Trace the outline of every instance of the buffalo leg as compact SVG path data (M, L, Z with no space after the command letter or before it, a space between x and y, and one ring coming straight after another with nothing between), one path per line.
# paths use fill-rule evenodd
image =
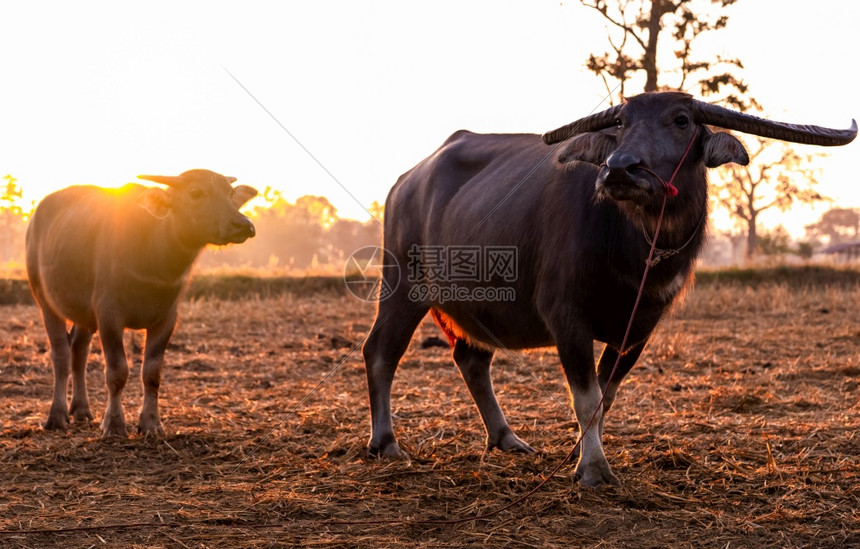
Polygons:
M43 319L50 346L54 377L54 389L52 403L44 428L48 430L63 430L67 428L69 417L67 397L68 380L71 362L71 348L65 319L59 316L46 306L40 304Z
M580 456L574 474L584 486L598 486L604 484L621 484L612 472L603 450L600 428L604 409L600 405L601 391L595 368L591 340L582 341L569 341L559 346L559 354L572 395L575 414L579 425L581 444Z
M109 325L106 326L100 323L100 336L105 358L105 377L108 394L108 402L102 424L103 438L116 436L124 438L128 436L126 427L121 399L123 390L128 379L129 371L127 360L123 344L123 328Z
M86 368L93 332L79 324L75 324L70 332L71 350L71 361L73 380L73 396L70 411L75 422L89 424L93 419L90 409L87 392L86 377Z
M506 451L533 453L533 448L516 436L509 426L496 398L490 374L490 367L494 352L470 346L465 340L457 340L453 352L453 357L469 390L471 395L479 410L487 433L487 451L496 448Z
M171 316L164 322L157 327L147 330L143 364L141 374L144 396L140 414L138 431L146 435L164 433L159 414L157 401L165 350L173 331L175 324L175 316Z
M390 403L390 394L394 376L399 361L405 352L416 328L429 309L426 305L409 300L405 289L396 292L387 299L380 301L376 319L363 348L368 384L371 413L371 436L368 446L370 455L396 457L405 455L396 440L393 430Z
M599 426L601 440L604 432L604 421L607 413L613 405L620 383L636 363L647 342L643 341L632 346L627 352L623 354L615 372L610 380L610 375L618 357L618 351L608 345L604 347L597 365L598 378L601 390L605 392L603 403L603 413Z

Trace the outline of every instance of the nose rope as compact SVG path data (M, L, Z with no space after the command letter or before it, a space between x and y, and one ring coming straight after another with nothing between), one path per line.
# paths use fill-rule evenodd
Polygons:
M693 239L704 221L704 217L708 214L706 207L699 225L690 237L680 248L669 250L665 250L656 248L656 243L663 220L667 198L678 196L678 190L673 182L690 151L698 133L698 126L695 127L692 137L668 181L663 180L656 172L645 166L639 166L640 169L649 173L657 179L661 184L664 190L664 196L654 235L653 240L649 238L644 226L642 227L646 240L651 247L648 259L646 261L646 269L645 274L647 275L647 268L653 267L662 260L673 256L677 254L687 246Z
M694 239L704 224L707 214L707 208L705 208L698 224L687 240L680 247L672 249L666 249L654 248L654 252L653 259L649 260L652 267L664 259L667 259L678 254L686 248ZM655 246L656 234L654 240L649 236L643 224L642 231L644 237L649 246ZM664 206L665 204L665 196L664 198Z
M637 166L637 168L647 172L656 178L661 184L667 196L672 197L679 195L677 187L673 184L674 180L690 151L698 133L698 126L696 126L693 135L686 148L681 158L668 181L664 180L655 172L651 169L645 166Z

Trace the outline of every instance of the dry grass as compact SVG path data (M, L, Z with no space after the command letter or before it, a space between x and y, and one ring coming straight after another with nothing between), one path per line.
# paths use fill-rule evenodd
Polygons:
M392 519L457 519L499 508L536 486L569 451L575 429L556 355L551 350L497 355L493 376L502 404L519 435L540 450L536 456L484 453L480 418L444 348L420 349L419 340L439 332L426 320L400 366L394 389L395 427L411 461L380 462L364 456L369 424L364 369L358 348L373 319L373 306L332 294L275 297L231 302L205 299L183 304L182 322L169 349L160 402L167 436L101 442L97 427L75 426L64 434L40 429L49 405L51 376L44 335L34 306L0 306L0 543L9 547L215 547L330 546L693 547L860 547L860 331L860 290L763 285L754 291L731 285L696 288L664 323L622 389L606 427L606 453L624 487L590 490L574 484L569 466L525 502L490 519L443 525L372 523ZM89 375L94 413L104 409L101 354L92 354ZM127 420L134 426L141 396L138 359L125 398Z

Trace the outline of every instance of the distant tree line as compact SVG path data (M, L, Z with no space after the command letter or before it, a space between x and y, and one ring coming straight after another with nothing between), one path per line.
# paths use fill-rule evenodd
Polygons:
M384 213L382 206L375 201L368 209L373 218L367 221L341 218L327 198L319 196L303 196L291 202L270 187L262 194L263 202L248 212L256 227L257 236L240 245L206 249L198 262L198 268L210 270L248 270L296 275L313 274L333 274L342 272L351 254L364 246L380 246L382 237L381 223ZM792 255L804 259L810 259L815 251L838 244L860 241L860 208L835 207L824 212L818 221L806 226L806 238L795 242L783 227L778 226L760 234L756 242L756 253L767 258L778 258ZM0 185L0 277L24 275L24 244L27 225L34 203L24 204L22 190L16 178L6 175ZM742 231L715 232L711 238L711 246L702 259L702 263L714 265L739 263L745 259L748 234ZM715 201L720 199L716 188L713 197Z
M338 217L336 208L325 197L308 195L300 197L293 204L285 199L281 193L268 187L263 193L264 205L255 207L249 214L256 227L256 236L241 245L209 250L200 258L199 267L208 268L237 268L265 269L294 274L340 272L349 256L356 250L365 246L381 246L382 232L381 228L382 208L376 201L368 208L372 218L365 222Z

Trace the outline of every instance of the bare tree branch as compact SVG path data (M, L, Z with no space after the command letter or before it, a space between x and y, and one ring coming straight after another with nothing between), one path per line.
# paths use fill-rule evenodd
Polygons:
M643 49L647 49L644 41L626 21L625 16L626 9L630 2L619 2L619 9L622 20L618 20L608 14L608 8L606 0L596 0L593 4L584 0L580 0L581 4L586 7L591 8L599 12L604 19L624 32L625 36L630 35L636 40Z
M612 88L610 79L618 80L622 85L636 73L641 71L645 73L644 91L656 91L662 89L685 89L695 77L699 95L715 98L711 101L741 110L760 109L760 105L748 95L747 85L732 72L743 67L739 59L721 56L712 61L694 58L694 45L701 34L723 29L728 25L729 16L722 12L705 12L700 4L710 3L717 7L724 7L734 4L736 0L580 0L580 4L599 13L609 26L621 32L620 42L609 33L610 52L590 58L587 67L602 78L606 86ZM669 36L676 46L674 51L678 64L672 67L658 66L658 46L665 41ZM676 85L667 85L660 81L660 72L667 74L675 73L679 76ZM718 74L707 74L716 69L720 70ZM630 47L635 44L634 49L635 53L630 53Z
M749 166L741 167L732 165L723 170L721 180L712 185L712 192L716 203L727 211L731 217L744 223L747 228L747 253L749 258L756 252L757 234L757 219L762 212L775 208L785 211L797 204L810 204L828 199L815 189L817 170L810 168L810 156L797 153L789 144L781 143L777 152L772 149L776 142L761 138L754 138L754 146L748 146L750 161Z

